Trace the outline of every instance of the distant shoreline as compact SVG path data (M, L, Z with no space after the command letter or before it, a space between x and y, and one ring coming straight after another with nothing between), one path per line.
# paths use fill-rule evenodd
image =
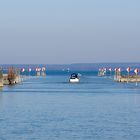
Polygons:
M0 64L0 67L7 67L12 66L20 68L25 67L23 68L34 67L40 67L45 66L47 70L68 70L66 69L75 70L84 70L88 71L93 70L97 70L102 67L106 67L107 68L112 67L110 68L121 67L122 69L126 69L128 67L134 68L137 67L139 68L140 67L140 63L137 62L135 63L130 62L129 64L129 62L125 63L119 62L121 63L116 62L118 63L81 63L65 64Z

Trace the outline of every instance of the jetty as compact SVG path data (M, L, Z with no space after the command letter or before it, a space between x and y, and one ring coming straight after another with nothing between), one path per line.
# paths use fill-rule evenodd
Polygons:
M133 82L131 83L136 82L140 82L140 75L131 75L129 76L125 75L122 75L118 76L114 76L114 81L121 82Z
M41 67L33 68L28 67L24 68L16 68L14 67L4 68L4 70L1 66L0 71L0 87L3 87L5 85L13 85L18 84L22 82L24 77L32 75L32 76L36 76L38 77L42 76L42 77L46 76L46 67L39 68Z
M121 68L115 70L115 73L114 80L118 82L133 82L131 83L136 82L134 83L140 82L140 75L138 75L139 71L137 67L134 71L134 72L135 73L130 75L130 68L129 67L125 70L127 70L127 75L122 75L121 72Z
M138 68L134 69L134 70L133 74L130 67L129 66L126 70L125 74L121 74L125 72L120 68L115 68L113 72L114 74L113 80L116 82L126 82L135 83L140 82L139 68L138 70ZM109 76L113 75L111 74L112 72L112 68L107 69L105 68L100 68L98 72L98 76L103 77L104 75L105 77L108 69ZM131 75L130 73L131 70Z

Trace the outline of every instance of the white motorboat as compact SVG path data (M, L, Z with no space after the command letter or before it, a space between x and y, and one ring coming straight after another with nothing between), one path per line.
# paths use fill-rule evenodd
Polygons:
M74 73L72 74L71 75L71 76L69 80L70 83L76 83L80 82L80 77L79 79L78 74Z

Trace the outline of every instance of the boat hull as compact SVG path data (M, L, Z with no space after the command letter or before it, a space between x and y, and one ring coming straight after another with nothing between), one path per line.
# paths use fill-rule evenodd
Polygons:
M69 82L72 83L79 83L81 81L77 78L73 79L70 79Z

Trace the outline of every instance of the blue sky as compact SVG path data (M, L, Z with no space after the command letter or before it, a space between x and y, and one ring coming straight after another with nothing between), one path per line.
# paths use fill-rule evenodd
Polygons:
M0 64L11 63L37 63L56 64L77 63L112 62L140 62L140 57L139 53L140 51L140 13L140 0L71 0L26 0L22 1L16 0L5 0L0 2L0 53Z

